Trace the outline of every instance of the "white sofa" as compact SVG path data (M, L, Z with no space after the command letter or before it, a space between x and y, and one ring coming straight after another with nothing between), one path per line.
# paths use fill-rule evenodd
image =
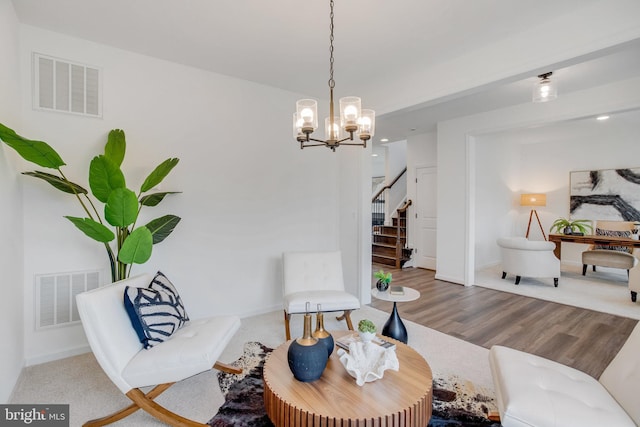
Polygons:
M640 329L640 324L634 328L626 342L602 374L598 380L576 369L530 354L500 346L493 346L490 351L489 358L501 421L503 427L599 427L604 426L627 427L636 427L640 423Z
M506 237L497 239L497 243L500 248L503 272L502 276L503 280L507 274L512 274L516 276L515 284L519 285L521 277L546 278L553 278L555 287L557 287L560 274L560 260L554 255L553 251L555 247L554 243L546 241L535 241L529 240L523 237Z

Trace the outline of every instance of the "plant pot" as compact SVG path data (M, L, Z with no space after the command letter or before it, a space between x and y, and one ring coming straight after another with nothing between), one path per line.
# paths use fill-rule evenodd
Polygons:
M381 280L378 280L376 284L376 287L378 291L383 292L387 291L387 290L389 287L389 283Z
M573 231L572 227L568 226L563 229L563 234L567 235L571 235Z
M376 335L375 332L363 332L359 331L359 335L363 343L367 343L371 341L375 336Z

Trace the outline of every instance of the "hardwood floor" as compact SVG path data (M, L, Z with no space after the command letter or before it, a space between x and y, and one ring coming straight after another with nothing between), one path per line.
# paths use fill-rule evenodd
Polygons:
M573 367L598 378L626 340L637 320L488 289L476 286L467 287L435 279L435 271L413 268L401 270L374 263L372 267L374 272L381 268L393 273L393 286L407 286L421 291L421 297L415 301L397 304L401 317L486 348L499 344L545 357ZM371 306L387 312L391 311L393 303L372 299ZM373 277L371 286L376 286Z

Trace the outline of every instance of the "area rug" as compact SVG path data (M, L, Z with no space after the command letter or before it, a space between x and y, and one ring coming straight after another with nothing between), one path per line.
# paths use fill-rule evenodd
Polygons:
M235 375L222 372L218 373L218 379L225 401L217 413L208 423L211 427L269 427L273 426L266 414L263 402L264 385L262 379L262 374L265 358L272 349L258 342L249 342L244 345L243 355L231 365L243 368L242 374ZM488 420L487 413L495 411L496 405L494 399L490 392L458 377L434 378L433 389L433 413L428 427L499 427L500 424Z

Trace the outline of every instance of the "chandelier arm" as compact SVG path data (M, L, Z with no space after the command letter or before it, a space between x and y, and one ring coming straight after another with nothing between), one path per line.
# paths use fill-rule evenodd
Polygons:
M318 146L326 146L327 144L323 142L322 142L318 144L305 144L305 142L301 142L301 148L313 147Z
M358 143L343 143L339 142L339 145L359 146L367 147L366 146L366 142Z

